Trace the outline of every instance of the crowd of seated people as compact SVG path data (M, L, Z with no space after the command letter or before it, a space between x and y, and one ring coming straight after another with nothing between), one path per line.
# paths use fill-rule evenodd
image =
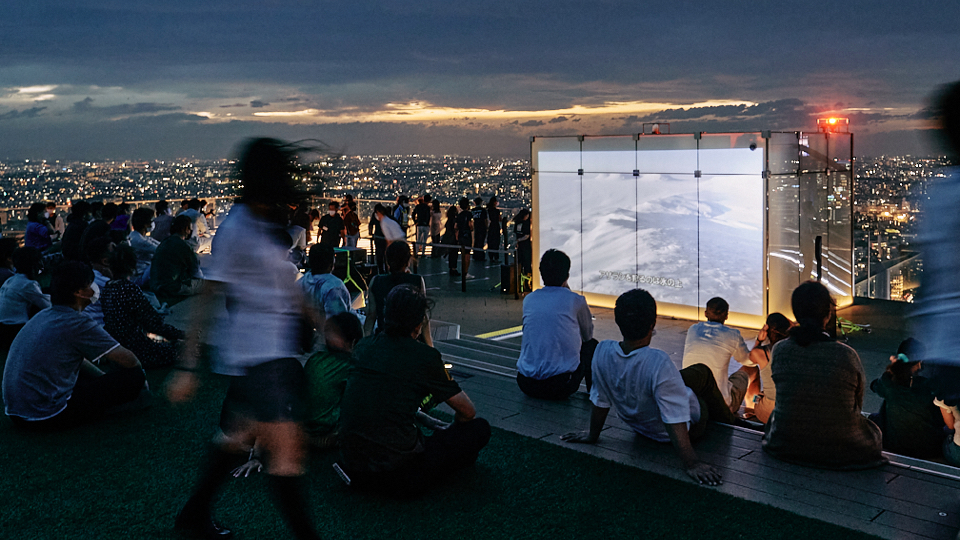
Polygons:
M613 315L623 339L597 342L586 298L568 289L570 258L554 248L544 253L539 267L544 286L525 297L523 307L524 336L517 366L517 389L535 399L564 400L585 382L591 405L588 429L560 437L570 443L597 443L611 409L638 435L673 446L688 476L709 486L721 483L721 472L700 460L695 448L710 421L738 425L741 410L765 425L762 448L777 459L815 467L844 470L874 467L886 462L880 450L960 465L960 409L941 400L922 374L923 347L915 340L904 341L882 376L868 386L885 400L879 413L868 418L861 413L867 380L857 352L824 332L836 308L828 289L816 281L803 283L792 292L791 305L796 324L780 313L770 314L751 349L738 330L725 325L731 306L721 297L710 298L704 309L706 320L688 328L680 369L664 351L651 347L657 320L657 301L644 289L631 290L618 297ZM101 417L105 412L136 399L144 390L144 368L177 365L186 333L166 323L148 293L171 305L197 293L203 283L196 246L190 244L202 215L193 200L174 218L165 203L128 212L120 205L104 204L92 221L93 206L77 200L61 237L64 261L55 268L48 295L37 280L53 242L41 248L0 239L0 346L10 350L3 377L5 411L17 427L34 430L61 429ZM448 371L429 338L429 306L423 277L410 273L411 248L399 238L388 243L384 256L388 271L370 281L365 322L351 309L352 300L344 283L331 273L344 230L312 232L309 210L297 207L295 236L277 235L284 248L308 237L321 240L309 248L309 272L289 274L318 320L320 337L303 350L304 428L314 448L340 448L339 472L355 488L401 495L419 494L456 471L473 464L490 438L490 428ZM36 245L50 235L49 210L40 207L31 234ZM425 414L437 403L447 403L455 413L451 425ZM159 219L168 217L167 236L162 242L153 237ZM742 366L728 376L732 360ZM324 233L339 239L324 243ZM434 432L427 438L418 425Z

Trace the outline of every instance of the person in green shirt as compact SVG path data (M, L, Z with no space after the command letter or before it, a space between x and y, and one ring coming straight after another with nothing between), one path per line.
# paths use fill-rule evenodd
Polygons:
M308 386L306 428L311 445L320 449L333 448L337 443L337 435L340 413L340 404L347 382L347 374L351 364L351 357L354 346L363 336L363 330L357 316L349 312L341 312L326 319L324 330L326 350L314 353L307 361L304 368Z

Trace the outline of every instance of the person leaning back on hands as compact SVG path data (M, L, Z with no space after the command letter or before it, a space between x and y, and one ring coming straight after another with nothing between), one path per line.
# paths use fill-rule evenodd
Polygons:
M562 440L573 443L596 443L604 426L610 407L614 407L621 419L637 433L658 442L671 442L681 459L687 475L702 484L714 486L721 484L721 473L699 459L690 441L703 433L707 420L707 405L685 384L681 374L665 352L649 346L653 335L656 322L656 302L646 290L635 289L620 296L615 305L615 319L624 341L605 340L598 345L593 360L593 382L590 393L591 406L590 431L569 433L561 436Z

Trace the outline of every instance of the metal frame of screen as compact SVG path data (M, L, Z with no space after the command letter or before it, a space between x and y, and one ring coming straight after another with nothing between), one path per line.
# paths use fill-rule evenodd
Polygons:
M531 137L531 161L533 186L534 256L537 260L549 248L561 249L572 258L570 288L583 294L592 305L612 308L618 295L637 286L649 290L657 300L659 314L689 319L703 319L703 306L710 297L722 296L731 304L730 324L760 328L767 314L778 311L790 317L789 295L799 282L819 276L843 306L853 302L852 200L853 138L849 133L746 132L655 135ZM542 286L534 260L534 284Z

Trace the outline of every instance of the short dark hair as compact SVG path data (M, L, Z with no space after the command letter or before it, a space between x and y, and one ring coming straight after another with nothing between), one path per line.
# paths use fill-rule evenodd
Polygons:
M342 312L327 318L324 327L324 333L331 331L332 327L336 329L344 340L354 346L358 341L364 337L363 329L358 317L354 314L350 312Z
M409 337L415 328L424 321L431 306L431 303L420 289L408 284L395 286L386 297L384 309L384 330L387 335L393 337Z
M328 273L335 260L335 253L334 248L328 245L318 243L313 245L309 251L309 265L312 273L317 274Z
M569 273L571 265L570 259L564 252L554 249L550 249L545 252L542 257L539 265L540 275L545 285L550 286L561 286L569 277Z
M483 204L483 199L480 197L476 197L474 200L475 205L478 207L482 206Z
M53 270L50 288L51 303L55 305L69 305L73 303L73 297L74 293L91 285L94 280L94 275L90 266L81 262L68 260L63 262Z
M200 210L202 207L202 203L199 199L195 198L188 200L188 208L196 210Z
M17 273L29 275L33 274L43 266L43 256L41 251L35 247L25 246L16 249L12 255L13 263Z
M167 210L169 206L167 200L159 200L155 205L156 215L160 215L164 214Z
M461 197L458 202L458 206L462 209L467 211L470 207L470 203L469 199L465 197Z
M2 237L0 240L0 264L4 263L8 258L12 258L13 253L19 248L19 242L17 239L10 237Z
M388 246L386 250L385 257L390 272L401 272L408 266L411 256L411 251L407 242L403 241L395 241Z
M791 304L798 326L791 329L791 336L797 344L804 347L815 341L822 340L824 322L831 313L835 306L835 302L826 287L821 283L814 281L806 281L798 286L793 292L791 298Z
M617 298L614 311L615 321L622 335L625 340L639 340L645 338L654 326L656 321L657 311L656 302L650 293L643 289L634 289L624 293Z
M101 211L101 217L104 221L108 221L113 220L117 216L119 209L117 205L113 203L106 203L103 207Z
M113 252L109 254L109 265L114 278L125 278L136 274L137 266L137 258L134 250L130 245L121 244L116 247Z
M374 208L374 213L382 213L380 214L388 215L389 213L385 206L381 203L377 203Z
M42 216L46 209L46 205L42 202L34 202L28 209L27 213L27 217L28 221L33 222L39 222Z
M170 229L171 235L178 235L188 230L191 230L193 225L193 220L188 216L182 214L175 217L171 224Z
M70 211L71 215L83 216L84 215L91 212L91 204L84 200L78 200L72 202Z
M148 207L142 207L136 209L133 213L131 219L131 223L134 230L145 228L149 226L150 222L154 217L154 210Z
M713 297L707 301L706 305L706 309L713 311L716 313L720 314L729 313L729 306L728 302L724 299L720 297Z
M333 200L329 202L327 206L329 207L332 206L339 209L340 205L340 203L334 200Z
M89 240L84 247L84 256L87 262L91 263L98 263L108 256L109 252L111 251L111 247L114 243L112 239L108 236L101 236Z

